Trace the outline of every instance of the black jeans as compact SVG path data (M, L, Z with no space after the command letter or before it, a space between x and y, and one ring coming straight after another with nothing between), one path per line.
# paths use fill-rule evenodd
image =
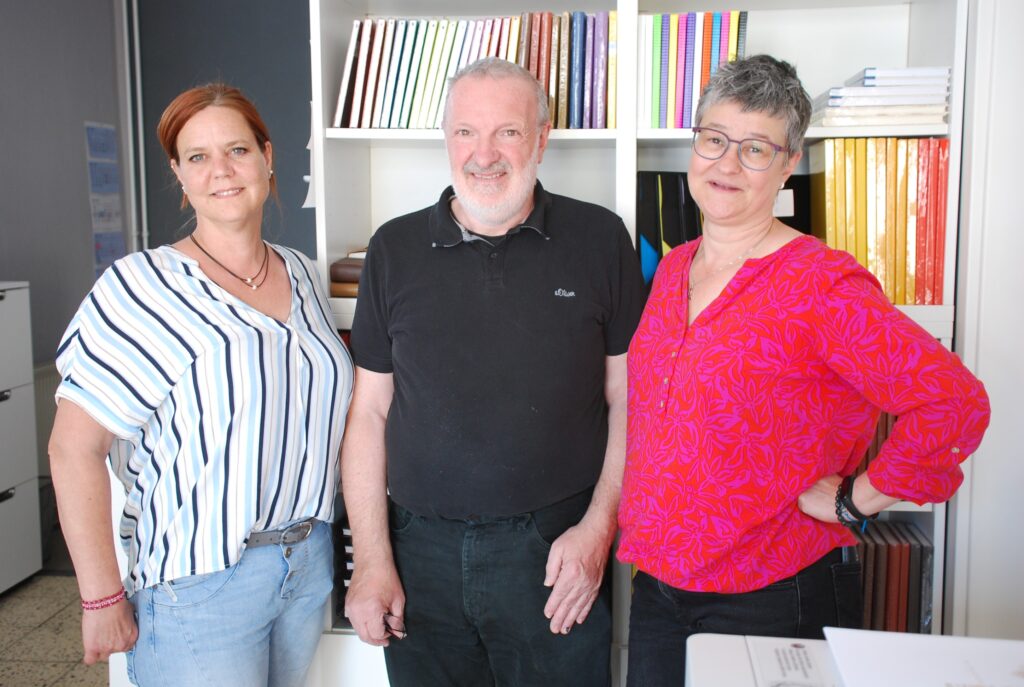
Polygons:
M638 572L634 579L630 618L627 687L677 687L684 684L687 639L690 635L704 632L802 638L823 638L823 626L861 627L860 563L855 560L844 562L841 549L836 549L796 574L761 589L746 593L724 594L709 592L691 592L671 587L644 573Z
M394 556L406 596L405 621L408 636L400 641L392 640L384 651L391 687L585 686L602 687L610 684L611 611L609 573L587 620L564 635L552 634L543 611L551 589L543 586L550 543L582 518L590 499L588 492L533 513L504 517L457 520L416 516L394 503L390 515Z

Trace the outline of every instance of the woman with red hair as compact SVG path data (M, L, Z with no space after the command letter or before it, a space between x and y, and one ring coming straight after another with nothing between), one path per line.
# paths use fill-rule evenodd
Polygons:
M164 111L157 132L182 191L182 207L194 209L194 229L178 242L124 257L107 270L84 300L61 341L57 361L63 380L57 391L58 408L49 448L61 520L82 595L85 663L105 659L111 652L128 651L129 677L139 685L301 685L315 651L334 577L330 527L337 481L337 459L351 387L352 363L336 332L324 292L310 260L293 250L268 243L260 237L264 203L275 190L272 147L267 129L252 103L238 89L213 83L181 93ZM123 581L115 559L106 460L127 494L118 530L129 568Z

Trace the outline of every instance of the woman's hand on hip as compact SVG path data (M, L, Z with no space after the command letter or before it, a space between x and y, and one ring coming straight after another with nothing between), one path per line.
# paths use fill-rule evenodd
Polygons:
M822 478L814 484L806 491L799 495L797 503L799 509L807 515L823 522L830 523L837 523L835 499L841 478L837 473Z

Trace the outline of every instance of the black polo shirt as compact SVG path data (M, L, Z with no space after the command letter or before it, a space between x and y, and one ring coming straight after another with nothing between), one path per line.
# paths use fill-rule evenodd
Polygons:
M625 353L644 306L639 261L620 218L603 207L548 193L537 182L533 213L496 246L459 228L450 212L453 189L447 188L435 206L387 222L371 239L361 282L351 338L355 363L368 370L394 374L394 396L386 424L388 486L393 499L414 513L452 517L519 514L547 506L594 485L600 473L607 442L607 408L604 395L605 357Z

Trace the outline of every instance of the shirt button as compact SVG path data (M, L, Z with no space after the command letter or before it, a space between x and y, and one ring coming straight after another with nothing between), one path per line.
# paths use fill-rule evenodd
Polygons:
M663 382L663 383L667 385L669 382L669 377L664 377Z
M678 352L674 351L671 354L672 359L677 357L677 353Z
M957 454L961 451L959 447L952 447L951 450L952 453Z
M492 252L489 256L491 259L495 259L497 257L497 253L496 252Z
M665 404L664 405L664 401L661 401L658 406L663 408Z

